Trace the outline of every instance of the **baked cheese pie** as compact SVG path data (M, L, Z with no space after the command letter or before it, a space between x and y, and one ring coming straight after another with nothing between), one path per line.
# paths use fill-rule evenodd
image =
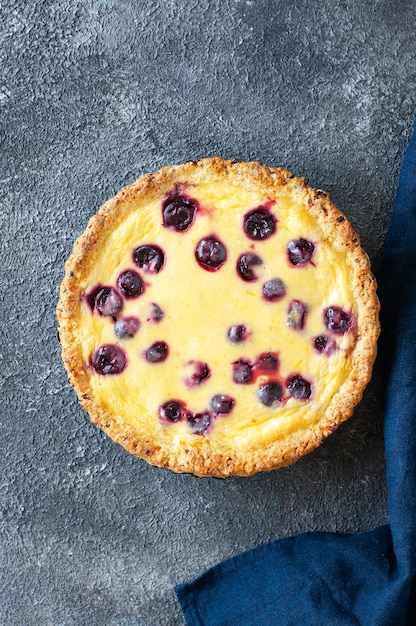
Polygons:
M103 205L76 242L66 266L57 311L63 359L71 383L94 423L128 451L156 466L200 476L246 476L288 465L318 446L338 425L350 417L371 376L379 330L377 289L368 258L346 216L334 206L325 191L311 189L305 181L280 168L270 168L262 164L209 158L161 169L157 173L144 175Z

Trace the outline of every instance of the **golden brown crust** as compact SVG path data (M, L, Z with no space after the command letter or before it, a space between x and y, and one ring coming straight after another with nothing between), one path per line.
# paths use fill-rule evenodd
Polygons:
M168 468L175 472L193 473L198 476L211 476L224 477L234 475L244 476L289 465L315 448L344 421L350 417L371 376L379 330L379 305L376 293L376 282L371 272L369 259L361 247L359 238L342 212L334 206L326 193L309 187L304 180L281 168L270 168L261 164L210 158L175 166L166 167L155 173L143 175L133 184L123 189L113 198L107 201L90 220L85 231L75 243L72 253L65 266L65 275L61 286L57 313L63 361L71 384L77 393L81 405L90 415L93 422L130 453L146 460L153 465ZM175 184L185 181L193 183L207 177L221 177L225 175L234 183L244 182L245 187L263 188L273 197L284 192L303 195L311 215L317 220L324 236L343 252L351 269L351 279L358 306L357 342L354 348L350 375L332 401L328 410L316 425L301 433L295 433L258 450L240 452L235 450L213 448L208 438L198 437L194 446L188 448L172 447L148 436L143 436L124 423L120 417L107 411L95 401L89 381L89 373L82 356L77 334L77 326L81 297L80 283L94 264L97 246L124 218L133 206L167 194Z

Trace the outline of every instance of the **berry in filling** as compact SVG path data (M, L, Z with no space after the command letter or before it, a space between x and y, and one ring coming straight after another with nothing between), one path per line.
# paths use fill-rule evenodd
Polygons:
M185 378L185 382L188 387L194 387L199 385L210 377L211 373L207 363L199 361L190 361L187 365L188 368L190 368L190 374Z
M210 406L213 412L217 414L227 414L231 412L234 406L235 400L230 396L221 394L217 394L211 398L210 402Z
M148 320L150 322L158 323L159 322L163 319L164 315L163 311L159 305L155 303L151 303L151 311Z
M133 260L138 267L142 268L145 273L154 274L159 273L163 266L165 261L165 256L161 248L155 245L142 245L135 249L133 253Z
M264 240L270 237L276 231L276 219L268 209L264 207L260 207L251 211L245 215L243 225L244 231L249 238L253 240Z
M306 400L310 398L312 391L311 384L305 379L301 375L296 375L289 378L286 384L288 390L291 396L296 399L302 400Z
M252 365L248 362L244 360L240 360L233 363L233 381L238 384L247 384L251 382L253 378Z
M212 420L212 416L210 412L203 412L196 414L190 414L187 416L187 420L190 426L193 433L196 434L201 435L205 434L211 425Z
M242 324L238 325L234 325L230 327L227 333L227 336L230 342L237 345L243 343L248 337L248 331L246 326Z
M296 330L303 330L305 323L308 309L305 304L298 300L293 300L290 304L288 310L286 318L286 324L287 326Z
M197 261L201 267L209 271L216 271L223 265L226 260L227 254L224 244L218 239L212 236L200 240L195 249L195 256Z
M259 265L263 263L262 259L255 253L248 252L244 253L238 258L236 266L237 272L242 280L248 282L252 282L257 280L257 276L252 268Z
M301 266L305 265L310 262L311 258L315 252L315 248L314 244L310 241L303 238L298 239L290 241L287 246L289 260L292 265L297 266Z
M127 358L123 349L116 345L108 344L100 347L93 353L91 360L91 365L98 374L103 375L111 375L120 374L124 369L127 363Z
M139 329L140 327L140 322L138 318L132 316L118 319L115 324L115 333L118 339L122 339L129 338L133 338Z
M265 372L276 371L279 363L277 354L271 352L260 354L255 363L254 366L257 370L261 372Z
M180 232L187 231L194 221L195 214L198 208L197 202L187 196L179 194L172 194L166 198L162 205L163 221L164 226L168 227Z
M147 361L151 363L157 363L165 361L168 355L169 350L167 345L164 341L160 341L153 344L145 351L144 356Z
M159 414L161 419L165 420L169 422L177 422L183 419L185 406L183 402L176 400L170 400L162 404L159 408Z
M112 289L109 287L104 287L100 285L93 289L89 292L85 294L85 297L86 301L92 312L95 310L96 306L96 300L98 295L102 289Z
M275 302L281 300L285 296L286 292L286 288L284 282L279 278L273 278L275 279L268 280L263 286L262 292L265 299L270 302Z
M245 359L241 359L233 363L233 381L239 384L248 384L254 381L259 376L264 376L269 372L276 372L279 365L278 354L271 352L259 354L254 364Z
M130 299L136 298L141 295L144 291L144 285L142 280L138 273L134 270L126 270L120 274L117 280L117 286L119 290L125 298Z
M86 298L89 305L92 311L96 311L101 315L105 317L113 317L121 310L123 302L121 297L116 290L111 287L104 286L95 288Z
M321 335L316 337L312 339L314 349L320 354L324 354L328 356L335 350L336 346L335 341L331 338L325 335Z
M337 306L329 306L324 312L324 322L327 329L332 332L336 334L344 334L348 332L352 327L352 316L341 308Z
M283 391L281 385L276 381L271 381L260 386L257 391L257 396L260 402L264 405L268 407L272 406L282 398Z

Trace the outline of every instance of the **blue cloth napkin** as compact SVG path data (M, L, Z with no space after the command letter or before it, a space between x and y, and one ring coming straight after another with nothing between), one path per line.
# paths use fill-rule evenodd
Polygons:
M416 625L416 585L411 586L416 570L416 125L404 159L378 280L382 310L380 347L385 393L385 448L389 497L389 524L365 533L353 535L339 535L328 533L308 533L272 542L236 556L213 567L193 581L174 588L188 626L389 626Z

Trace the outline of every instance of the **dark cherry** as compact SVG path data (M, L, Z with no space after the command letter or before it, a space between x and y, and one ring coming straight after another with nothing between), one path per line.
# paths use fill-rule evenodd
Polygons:
M272 302L276 302L282 299L286 294L286 287L283 281L279 278L275 278L269 280L264 283L262 290L263 296L267 301Z
M226 248L220 240L213 236L207 237L200 240L195 249L195 256L198 263L201 267L209 271L217 271L225 263L227 256Z
M122 307L122 299L116 290L110 287L103 287L95 294L94 306L93 308L98 311L99 314L106 317L115 317Z
M162 206L163 218L163 222L164 226L169 227L180 232L188 230L194 220L195 214L198 208L197 202L187 196L178 194L174 194L167 197L164 201Z
M271 381L260 386L257 391L257 396L260 402L265 406L270 407L276 404L282 398L283 392L281 385L276 381Z
M193 433L199 435L205 434L211 425L212 421L212 415L209 411L196 414L188 414L187 419Z
M125 352L119 346L108 344L98 348L92 356L91 361L91 365L98 374L103 375L111 375L120 374L126 366L127 362L127 358Z
M308 310L308 307L302 302L298 300L294 300L290 302L286 318L286 324L287 326L296 330L302 330L304 327Z
M159 410L159 414L161 418L170 422L177 422L184 418L184 410L185 406L183 402L176 400L169 400L160 406Z
M118 319L115 324L115 333L118 339L133 338L139 329L141 324L137 317L132 316Z
M247 282L251 282L256 281L258 277L252 268L259 265L260 265L264 262L262 260L257 254L249 252L244 253L238 258L236 266L237 272L242 279Z
M210 406L213 412L217 414L227 414L231 412L235 404L235 400L230 396L221 394L217 394L211 398L210 402Z
M292 265L297 266L301 266L305 265L310 262L311 258L315 252L315 248L314 244L310 241L301 237L300 239L290 241L287 246L288 254L289 259Z
M264 240L270 237L276 231L276 219L268 209L264 207L258 207L245 215L243 227L246 234L251 240Z
M160 272L165 262L165 257L164 253L160 247L156 245L142 245L135 249L133 253L133 260L138 267L142 268L144 272L151 274L156 274Z
M233 363L233 381L238 384L247 384L251 382L253 378L252 366L248 361L240 360Z
M85 294L85 298L92 312L93 310L94 312L96 305L96 299L98 295L102 289L112 289L109 287L104 287L100 285L94 287L91 291Z
M153 322L157 323L161 321L162 320L164 316L164 312L163 311L159 305L155 303L151 303L151 310L150 315L148 319L149 322Z
M321 335L316 337L312 339L314 349L320 354L324 354L328 356L336 349L336 345L335 341L331 338L325 335Z
M136 298L141 295L144 291L144 285L142 280L138 273L134 270L126 270L120 274L117 280L117 286L119 290L126 299L131 299Z
M286 384L288 390L290 394L293 398L302 400L306 400L310 398L312 392L312 388L310 383L300 375L296 375L289 378Z
M188 364L193 370L191 374L185 379L185 382L188 387L193 387L198 386L210 377L211 373L207 363L199 361L190 361Z
M352 316L341 308L337 306L329 306L324 312L324 322L327 329L332 332L336 334L344 334L348 332L352 327Z
M165 361L168 355L169 349L167 343L160 341L153 344L145 351L144 356L147 361L151 363L157 363Z
M230 327L227 333L227 336L230 342L237 345L243 343L248 337L248 331L246 326L242 324L238 325L234 325Z
M277 354L271 352L269 353L264 353L259 356L255 362L254 367L261 372L272 371L276 371L279 363Z

